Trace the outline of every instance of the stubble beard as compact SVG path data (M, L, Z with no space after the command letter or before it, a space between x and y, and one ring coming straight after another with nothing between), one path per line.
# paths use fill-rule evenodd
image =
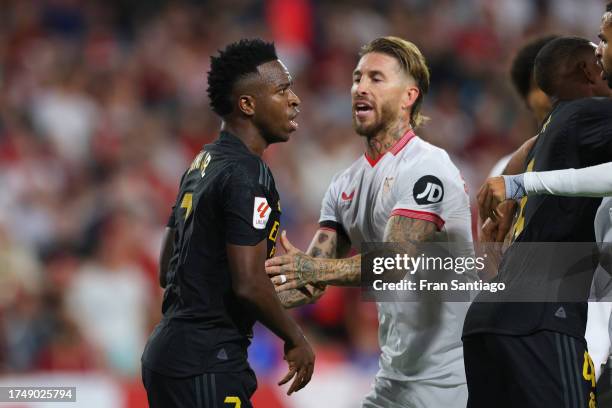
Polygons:
M397 114L394 114L392 109L385 105L382 105L381 111L380 118L375 117L375 122L369 125L360 124L353 115L353 128L357 134L368 139L374 138L378 135L383 131L388 129L394 123L397 118Z

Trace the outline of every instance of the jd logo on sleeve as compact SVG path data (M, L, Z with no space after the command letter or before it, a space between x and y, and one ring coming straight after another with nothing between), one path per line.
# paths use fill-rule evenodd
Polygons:
M416 202L421 205L438 203L443 199L444 193L443 185L440 179L432 175L427 175L420 178L415 184L413 190L413 196Z

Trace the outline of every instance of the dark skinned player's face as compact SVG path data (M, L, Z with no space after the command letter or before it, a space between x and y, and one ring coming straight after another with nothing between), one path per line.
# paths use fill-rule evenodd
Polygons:
M260 82L255 101L255 113L253 117L253 122L259 130L268 144L289 141L290 134L298 129L298 125L295 119L299 112L298 107L301 101L291 89L292 79L285 65L279 59L262 64L258 67Z

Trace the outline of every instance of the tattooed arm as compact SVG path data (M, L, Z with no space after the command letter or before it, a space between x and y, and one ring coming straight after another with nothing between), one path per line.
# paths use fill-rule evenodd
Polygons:
M335 258L345 256L350 248L350 243L344 234L339 234L335 231L330 229L319 229L315 234L307 251L306 255L315 258ZM308 284L301 288L285 290L278 292L279 299L285 308L290 308L316 302L323 294L325 290L325 284ZM281 238L281 243L284 247L287 243L286 236L282 233ZM289 248L285 247L286 251Z
M266 261L266 269L278 291L290 289L301 288L307 285L319 284L343 286L358 286L361 281L361 254L345 259L316 259L301 252L294 252ZM428 221L396 216L392 216L387 223L384 235L384 241L401 244L401 251L411 253L415 250L418 243L429 241L433 239L437 230L435 224ZM282 274L285 278L285 282L280 278Z

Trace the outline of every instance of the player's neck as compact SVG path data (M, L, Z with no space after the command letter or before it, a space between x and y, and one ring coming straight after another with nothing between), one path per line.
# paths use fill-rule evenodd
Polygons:
M381 157L395 145L412 127L408 121L400 121L387 128L383 129L373 136L368 136L366 139L366 153L369 158L375 161Z
M225 131L231 133L242 141L251 153L261 157L268 144L257 129L250 124L223 121L221 127L221 131Z

